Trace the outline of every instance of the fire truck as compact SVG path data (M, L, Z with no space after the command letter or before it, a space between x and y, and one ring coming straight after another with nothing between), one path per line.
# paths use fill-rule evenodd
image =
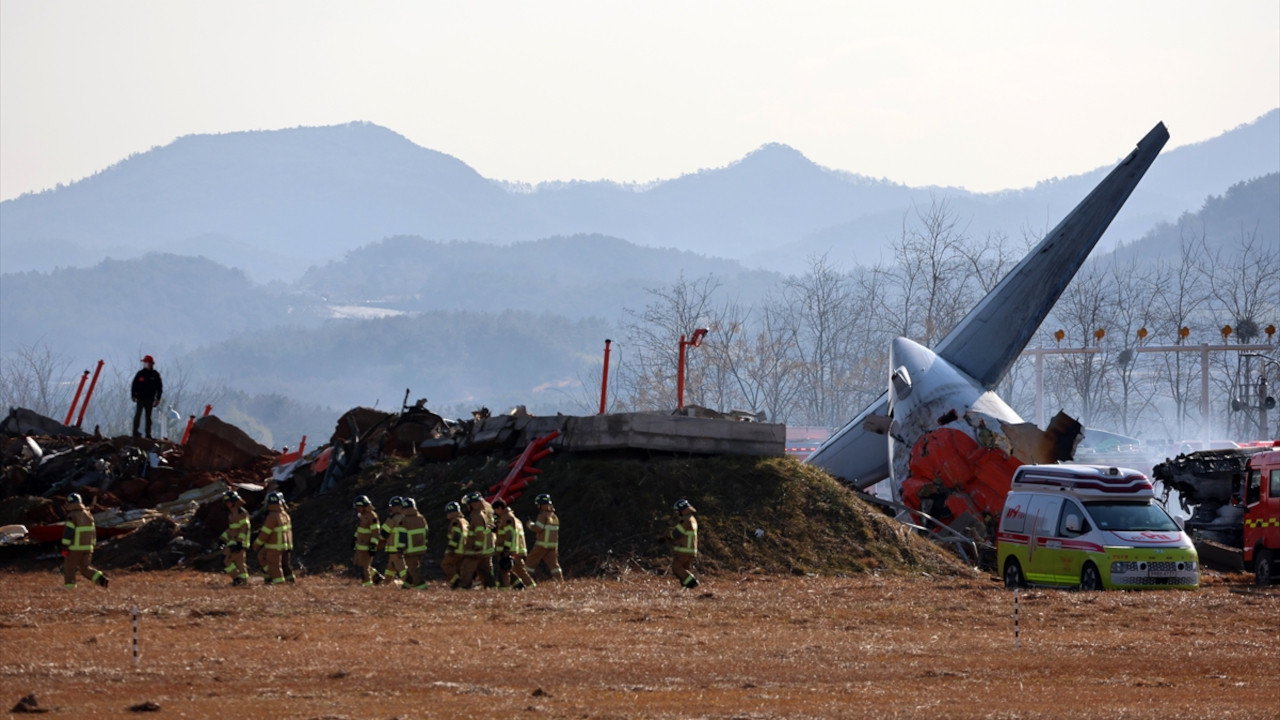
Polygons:
M1258 586L1266 586L1275 579L1275 564L1280 558L1280 440L1244 447L1190 452L1154 466L1153 477L1164 483L1166 492L1177 491L1181 508L1191 516L1185 522L1185 528L1194 540L1202 563L1223 569L1254 572Z

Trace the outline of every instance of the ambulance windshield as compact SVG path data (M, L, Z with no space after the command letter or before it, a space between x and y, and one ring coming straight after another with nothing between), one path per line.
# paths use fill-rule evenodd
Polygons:
M1159 504L1144 502L1107 502L1086 502L1086 507L1100 529L1111 531L1165 531L1178 532L1180 528L1164 509Z

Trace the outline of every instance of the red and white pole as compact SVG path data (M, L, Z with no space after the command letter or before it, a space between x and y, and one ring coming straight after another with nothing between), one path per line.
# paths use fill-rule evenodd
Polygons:
M85 370L83 374L63 424L69 426L70 424L85 384L88 379L90 374L90 370Z
M606 404L610 354L611 339L605 339L603 370L602 375L602 383L599 414L605 414L606 410Z
M82 423L101 371L105 362L101 358L98 362L83 403L76 421L76 427L80 427Z

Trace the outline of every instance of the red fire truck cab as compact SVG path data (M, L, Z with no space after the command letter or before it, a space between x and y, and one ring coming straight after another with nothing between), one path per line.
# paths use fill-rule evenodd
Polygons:
M1275 563L1280 557L1280 451L1270 451L1257 454L1249 459L1247 479L1241 500L1244 506L1243 555L1245 567L1253 567L1258 585L1267 585L1275 579Z

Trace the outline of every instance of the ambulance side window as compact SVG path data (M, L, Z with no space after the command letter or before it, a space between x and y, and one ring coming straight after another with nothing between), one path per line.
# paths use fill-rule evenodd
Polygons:
M1270 472L1270 484L1268 496L1271 499L1275 499L1280 498L1280 469L1272 469Z
M1040 536L1055 536L1063 500L1059 497L1047 496L1035 496L1030 504L1029 513L1035 520L1035 535Z
M1087 532L1091 529L1083 509L1074 501L1069 500L1064 502L1064 506L1062 511L1057 533L1058 537L1075 537Z

